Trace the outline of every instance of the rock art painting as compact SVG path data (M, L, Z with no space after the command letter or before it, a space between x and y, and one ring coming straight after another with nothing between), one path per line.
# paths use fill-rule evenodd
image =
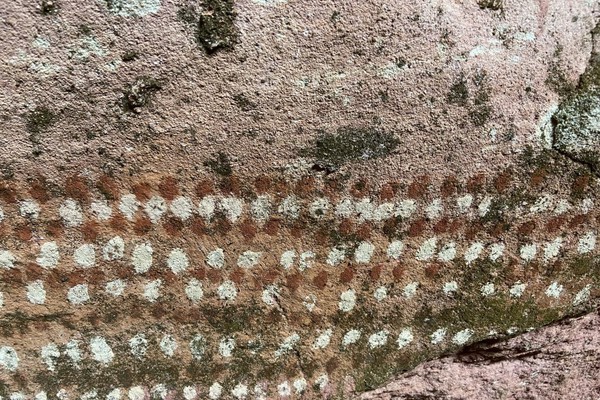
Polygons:
M320 1L273 0L38 0L0 5L0 83L0 399L20 400L277 399L319 399L594 398L596 378L586 375L578 392L569 390L575 379L559 374L562 354L566 370L595 366L600 335L593 333L600 288L600 4L595 1L532 0ZM534 380L523 383L529 373L547 377L549 384ZM501 365L513 372L502 377Z

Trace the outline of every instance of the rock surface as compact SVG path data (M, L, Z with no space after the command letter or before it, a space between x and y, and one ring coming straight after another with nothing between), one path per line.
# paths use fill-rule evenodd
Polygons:
M381 388L361 395L360 399L386 400L391 399L435 399L440 400L473 399L595 399L600 396L600 337L598 333L600 326L600 317L596 311L584 316L567 320L503 341L491 340L465 348L459 354L424 363L413 370L400 376Z
M20 400L26 397L141 400L149 398L348 398L376 388L393 376L475 342L522 333L590 309L600 294L600 183L598 177L598 30L600 4L593 0L435 0L415 1L229 0L96 0L92 1L40 0L33 2L9 2L0 9L0 239L0 397Z

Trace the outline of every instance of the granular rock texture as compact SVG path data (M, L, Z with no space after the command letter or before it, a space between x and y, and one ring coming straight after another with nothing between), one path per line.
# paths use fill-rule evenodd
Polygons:
M595 312L585 316L567 320L551 326L504 341L489 341L466 348L456 355L425 363L414 370L401 376L392 383L380 389L362 395L360 399L475 399L595 399L599 397L600 338L597 333L600 326L600 316Z
M600 5L595 1L431 0L418 2L253 0L104 0L81 2L44 0L6 4L0 11L3 40L0 44L0 253L0 394L1 398L142 400L149 398L351 398L378 387L399 373L482 340L519 334L588 310L597 298L600 278L598 138L598 29Z

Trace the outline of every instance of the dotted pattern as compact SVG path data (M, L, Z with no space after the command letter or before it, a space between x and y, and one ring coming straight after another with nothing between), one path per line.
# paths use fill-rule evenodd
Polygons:
M434 354L484 337L518 333L534 326L475 326L460 320L452 322L423 319L427 303L457 305L467 297L476 302L502 301L564 311L585 305L597 289L595 274L589 269L598 262L598 224L600 213L590 182L573 181L570 192L544 191L543 186L510 184L503 175L490 179L479 177L463 184L450 177L436 185L424 178L407 185L388 183L374 192L362 180L341 187L305 178L291 184L260 176L250 189L232 177L219 184L205 179L186 191L171 177L154 183L137 183L124 192L124 185L104 176L93 185L81 178L69 178L58 195L52 195L52 185L41 178L24 187L0 186L0 293L4 338L0 343L0 372L16 385L24 367L40 371L38 375L54 382L46 389L43 379L27 387L39 387L38 392L6 392L12 398L142 398L299 397L330 389L351 378L341 371L363 352L387 351L408 357L425 350ZM159 362L219 365L201 376L201 385L191 377L174 382L160 382L160 374L150 374L147 381L84 390L74 382L66 382L61 373L106 369L121 365L120 360L143 366ZM286 370L265 379L253 371L235 372L245 355ZM485 271L485 278L471 278L478 271Z

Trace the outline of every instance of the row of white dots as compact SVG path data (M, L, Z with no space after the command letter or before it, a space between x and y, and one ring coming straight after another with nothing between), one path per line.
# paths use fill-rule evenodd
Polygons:
M419 261L433 261L452 262L458 257L458 244L452 241L441 244L439 239L434 236L424 241L415 251L414 258ZM543 244L531 243L523 245L517 251L524 263L532 261L540 254L539 248L543 248L542 260L547 262L557 257L565 245L565 238L559 237ZM297 252L296 250L287 250L280 255L279 264L285 269L290 269L297 261L297 267L301 271L311 267L316 260L316 253L312 251ZM131 263L137 273L146 273L153 264L154 251L150 243L137 243L131 252ZM51 269L57 267L61 258L58 244L52 241L41 244L36 262L40 267ZM78 267L91 269L96 263L96 245L88 243L78 246L73 253L73 260ZM176 275L186 271L190 266L190 258L182 248L171 249L165 263ZM121 260L125 254L125 241L121 236L115 236L102 247L102 258L106 261ZM369 264L377 248L371 242L363 241L354 250L354 261L359 264ZM237 266L246 269L252 268L261 262L262 252L246 250L237 257ZM588 254L595 250L597 241L597 233L590 231L581 236L577 243L577 253ZM487 245L481 242L473 242L464 251L463 259L468 265L481 258ZM225 251L221 248L206 251L205 263L210 267L219 269L225 267ZM325 261L326 265L335 266L343 262L347 257L348 249L344 247L334 247L329 252ZM389 243L385 252L386 256L389 260L400 260L406 250L403 241L396 240ZM17 260L13 253L7 250L0 250L0 268L10 269L15 267ZM505 247L504 243L493 243L488 245L487 257L493 261L497 261L504 255Z
M107 340L101 336L90 337L88 345L89 354L93 360L103 365L109 365L115 359L115 354ZM49 371L55 371L62 350L52 341L44 346L39 353L43 363ZM20 358L12 346L0 346L0 366L9 371L14 372L19 368ZM150 343L146 336L142 332L129 339L128 343L130 353L140 360L144 358L148 350ZM310 341L310 345L313 350L324 350L330 345L335 332L333 328L316 330L314 337ZM302 342L299 333L294 332L281 341L277 349L273 354L276 359L287 355ZM193 358L201 361L209 344L206 338L200 334L196 334L189 342L187 346ZM73 339L64 345L62 352L69 358L76 369L83 359L80 340ZM171 334L164 334L158 343L161 351L166 357L173 357L179 348L177 340ZM372 349L387 345L390 339L391 334L389 330L383 329L370 334L367 339L367 346ZM218 346L218 352L221 357L228 358L232 357L236 344L235 336L227 336L220 340ZM346 348L359 342L362 337L366 337L361 329L350 329L341 336L341 348ZM412 343L414 339L414 333L411 327L407 327L400 330L395 340L398 349L403 349ZM456 345L464 345L469 341L474 333L473 329L466 328L455 333L451 338L451 342ZM440 327L428 336L431 344L439 344L445 341L448 331L448 327ZM587 285L574 296L573 305L579 305L589 299L591 289L591 285ZM545 292L550 297L558 297L563 288L554 281ZM510 290L511 296L520 297L524 288L523 284L517 283ZM519 328L515 327L509 329L508 334L514 334ZM341 297L340 304L346 300L344 292Z
M389 298L394 298L401 296L407 299L414 297L420 284L416 282L409 282L399 292L391 293L388 286L382 285L374 289L372 296L378 302L382 302ZM47 304L47 291L42 280L36 280L26 284L25 296L30 303L37 305ZM84 283L70 287L67 291L66 298L72 305L82 305L92 301L89 285ZM207 288L199 280L192 278L187 283L184 290L186 298L193 304L197 304L205 297ZM163 282L160 278L145 282L141 291L141 295L146 301L153 303L159 300L163 286ZM226 280L216 287L214 294L219 299L225 301L233 301L238 297L239 289L233 281ZM353 310L357 300L357 292L353 289L348 289L340 294L338 306L340 311L349 312ZM114 298L124 295L128 285L126 280L116 279L106 283L104 287L104 293ZM262 292L261 299L267 306L275 306L281 294L281 288L274 284L265 286ZM544 291L549 298L559 298L565 289L558 282L554 282ZM517 298L522 296L528 284L517 281L509 290L510 297ZM452 296L460 289L457 281L447 281L442 286L443 293L448 296ZM497 294L496 285L492 282L486 282L480 289L481 295L485 297ZM316 307L318 298L314 294L310 294L305 297L303 304L310 313ZM9 299L0 291L0 309Z
M287 196L277 207L269 195L261 195L247 205L245 200L236 197L206 196L195 204L191 198L184 196L179 196L169 202L160 196L154 196L144 203L140 202L134 194L126 194L120 198L118 209L128 220L132 220L141 208L153 223L158 223L169 211L174 216L184 221L196 214L207 220L212 219L216 212L222 212L230 222L235 223L240 219L246 208L251 217L258 223L263 223L269 219L274 212L290 219L295 219L300 216L302 208L306 207L309 215L317 219L325 218L330 213L339 218L356 218L360 221L381 221L394 217L410 218L418 211L417 200L408 199L391 202L377 203L368 198L358 200L346 198L333 205L327 198L318 198L307 205L295 196ZM454 204L444 206L443 199L435 199L430 203L423 206L423 215L432 220L440 218L448 207L451 215L470 215L475 214L481 217L485 217L493 205L494 197L486 196L477 203L471 193L456 198ZM593 210L594 204L591 199L586 199L577 205L565 199L559 199L551 195L542 195L533 204L523 203L514 210L516 214L530 213L534 214L547 213L558 215L575 210L585 214ZM84 218L84 212L79 202L73 199L65 199L59 207L59 214L67 228L82 225ZM114 211L107 201L95 200L90 205L89 209L92 216L101 221L108 220ZM28 199L19 202L19 212L21 216L32 219L38 218L41 211L39 204L33 200ZM0 207L0 221L6 216Z

